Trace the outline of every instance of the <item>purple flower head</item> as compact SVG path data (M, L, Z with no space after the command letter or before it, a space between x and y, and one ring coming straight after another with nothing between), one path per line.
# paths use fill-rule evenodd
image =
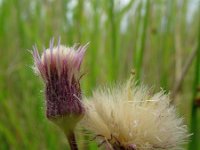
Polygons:
M48 119L52 120L56 120L59 118L69 118L64 122L69 122L72 120L76 122L83 116L85 110L81 101L82 97L81 94L81 90L79 81L81 76L80 75L80 68L87 45L78 47L77 46L71 47L66 47L60 44L60 40L58 41L58 45L54 47L53 44L53 38L50 43L50 47L48 49L44 49L43 54L42 52L41 58L36 47L34 47L33 56L36 70L41 76L44 81L45 85L46 111L46 115Z

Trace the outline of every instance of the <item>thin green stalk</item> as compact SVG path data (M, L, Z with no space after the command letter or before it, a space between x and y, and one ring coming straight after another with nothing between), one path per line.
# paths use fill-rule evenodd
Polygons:
M112 51L111 56L111 61L112 59L111 64L112 62L111 66L110 70L111 68L111 76L110 80L113 81L111 80L116 80L117 76L117 64L116 66L117 60L117 48L116 43L117 45L116 40L117 42L116 27L116 21L115 14L114 5L115 7L114 2L114 0L110 0L109 3L109 15L111 30L111 53Z
M130 10L134 2L134 0L130 0L128 4L122 8L122 9L118 14L118 18L120 18L120 21L124 15Z
M68 140L70 147L71 150L78 150L78 147L76 142L75 135L73 131L72 131L68 134L66 134L66 136Z
M82 24L83 12L83 8L84 4L82 0L78 0L77 6L76 7L74 11L75 11L74 18L75 16L74 20L75 18L75 28L76 26L75 32L77 35L76 40L78 41L76 42L81 42L82 40Z
M165 16L163 16L165 23L166 24L163 24L161 29L162 33L160 41L159 61L159 68L161 72L160 79L160 83L162 88L166 90L166 89L170 89L168 88L169 84L169 80L170 81L168 77L169 76L169 72L171 69L169 66L164 64L169 64L170 53L174 48L174 30L176 30L172 27L175 26L174 20L175 20L176 15L175 10L175 6L176 4L174 0L169 0L164 2L164 4L166 8L166 12Z
M136 69L137 73L136 72L136 77L138 80L141 76L141 72L143 59L145 47L146 39L147 28L149 15L150 1L151 0L146 0L145 11L145 15L143 19L144 19L143 21L142 28L141 33L142 31L141 38L137 44L139 45L137 45L136 54L136 60L137 58L136 63L137 61L136 65ZM143 9L140 10L143 11Z
M196 104L195 103L196 98L198 94L198 88L200 85L200 28L199 30L198 41L198 45L197 49L198 49L196 61L195 71L194 80L193 89L192 104L191 121L191 131L193 134L189 147L190 150L193 150L198 149L199 145L198 132L198 119L197 110L198 108ZM199 21L199 26L200 24L200 19Z
M17 12L16 15L17 13L17 19L18 23L17 21L18 25L17 23L18 29L18 34L20 35L18 35L20 38L20 47L24 47L27 42L26 37L25 25L23 19L22 20L23 12L23 8L22 1L15 1L16 8Z
M93 28L91 38L92 39L91 48L90 63L91 69L90 86L90 88L94 88L96 84L96 80L98 69L96 66L96 61L98 53L99 41L99 31L100 17L99 6L100 3L99 0L94 0L92 1L93 15Z
M133 25L136 25L134 26L133 27L134 36L136 41L135 43L137 43L133 45L133 49L137 50L135 51L137 52L133 53L134 57L133 55L133 63L136 69L137 69L137 60L138 48L139 44L136 44L140 42L139 39L140 40L139 36L140 37L141 21L142 20L141 13L142 8L143 10L142 5L142 3L140 2L136 9L136 12L134 18L136 23L134 24L133 22ZM139 42L137 42L138 40Z

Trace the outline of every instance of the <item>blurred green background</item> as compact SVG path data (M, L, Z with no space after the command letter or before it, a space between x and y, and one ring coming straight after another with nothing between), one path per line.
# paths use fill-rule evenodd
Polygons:
M154 88L156 92L161 88L172 93L173 102L177 107L178 113L185 118L185 122L194 134L191 139L191 143L188 149L195 150L200 150L198 146L200 137L200 120L198 108L193 101L199 99L200 75L200 0L0 0L0 150L15 149L28 149L32 150L41 149L48 150L65 149L69 149L66 139L59 129L45 119L45 104L43 94L43 86L41 80L34 74L32 69L33 63L32 57L28 50L32 50L32 46L36 44L41 53L42 46L48 47L50 39L53 37L57 40L60 35L61 43L67 45L71 46L75 43L85 44L90 42L84 61L82 69L86 74L82 79L83 94L88 97L94 88L104 84L113 83L124 81L128 78L132 69L136 72L137 79ZM80 149L97 149L96 143L87 140L84 131L78 135Z

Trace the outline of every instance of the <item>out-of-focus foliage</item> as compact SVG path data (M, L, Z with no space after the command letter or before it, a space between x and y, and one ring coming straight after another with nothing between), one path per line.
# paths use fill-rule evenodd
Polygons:
M50 39L53 37L57 40L60 35L62 43L71 46L75 43L85 44L90 42L83 65L83 71L86 75L82 79L83 94L89 96L93 88L97 86L120 81L125 81L130 74L131 68L135 69L136 75L139 80L149 85L153 85L157 91L161 87L167 91L173 91L174 88L182 74L183 67L192 51L197 48L200 41L198 38L200 11L200 0L91 0L0 0L0 149L66 149L67 142L59 130L45 119L43 93L43 84L33 72L32 68L33 62L31 54L29 52L35 43L41 52L43 46L48 47ZM179 114L185 116L185 121L188 125L191 118L190 116L191 106L194 90L193 85L195 73L198 69L193 61L185 77L180 90L177 94L175 103L178 105ZM79 136L79 145L81 149L97 149L95 143L89 141L83 131ZM195 134L199 136L199 130ZM199 125L196 129L200 129ZM196 121L199 122L200 118Z

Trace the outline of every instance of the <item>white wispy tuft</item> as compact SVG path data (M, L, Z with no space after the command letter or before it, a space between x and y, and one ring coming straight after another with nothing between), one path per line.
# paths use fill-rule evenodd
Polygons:
M94 139L97 139L99 143L99 146L103 146L107 149L122 150L147 150L156 149L175 150L182 149L182 145L188 140L189 135L187 131L187 126L183 124L183 119L178 116L174 107L170 105L170 100L169 95L167 95L162 91L155 94L152 94L150 90L143 85L137 87L135 83L131 78L126 84L115 86L117 87L109 87L101 88L93 92L92 97L85 99L85 103L86 113L83 121L84 127L94 134Z

